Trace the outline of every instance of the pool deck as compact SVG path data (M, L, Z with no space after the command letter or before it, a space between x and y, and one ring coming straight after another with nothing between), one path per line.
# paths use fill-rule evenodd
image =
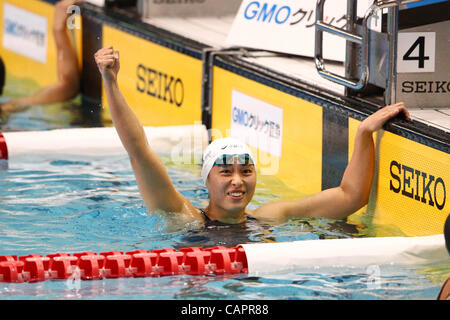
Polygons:
M204 44L213 48L226 48L225 44L228 33L234 20L234 16L225 16L221 17L163 17L143 19L144 22L194 40ZM241 57L242 59L286 75L290 77L312 85L319 88L322 88L340 95L344 95L344 87L322 78L318 73L312 58L295 57L264 51L252 51L245 57ZM442 108L414 108L408 107L412 119L425 124L429 126L437 128L446 132L450 132L450 107ZM331 62L327 62L327 69L338 74L344 74L344 68L343 63Z

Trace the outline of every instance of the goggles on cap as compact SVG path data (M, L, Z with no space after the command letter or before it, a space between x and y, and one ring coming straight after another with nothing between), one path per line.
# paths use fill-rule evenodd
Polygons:
M218 156L213 165L214 166L221 166L232 165L236 162L237 164L246 165L254 165L252 158L249 154L245 153L246 154L225 154Z

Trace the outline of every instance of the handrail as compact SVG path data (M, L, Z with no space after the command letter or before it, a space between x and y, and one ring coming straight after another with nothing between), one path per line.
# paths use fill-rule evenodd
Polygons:
M415 2L420 0L398 0L376 1L371 5L365 14L362 25L363 29L362 36L345 29L333 26L323 21L325 0L318 0L316 4L316 18L315 41L315 62L318 73L323 77L331 81L345 86L357 91L361 90L367 85L370 74L369 65L369 30L368 23L370 18L379 10L387 8L393 8L398 7L394 10L398 10L399 5ZM354 80L338 74L328 71L325 67L323 56L323 32L327 32L336 35L361 46L362 58L360 69L360 76L358 80ZM395 48L396 36L393 32L394 28L390 28L389 46L391 51ZM390 75L392 75L393 67L395 63L395 53L391 52L390 57ZM392 17L389 17L393 24L398 24L398 21ZM352 0L354 7L357 1ZM397 16L390 11L389 15Z

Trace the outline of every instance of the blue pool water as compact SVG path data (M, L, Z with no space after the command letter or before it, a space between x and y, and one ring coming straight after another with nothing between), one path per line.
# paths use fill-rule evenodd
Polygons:
M363 237L369 235L371 226L359 225L328 219L293 219L277 225L250 222L246 227L227 226L205 229L195 224L179 225L175 215L148 214L140 197L127 156L101 157L68 157L48 156L19 157L0 170L0 255L13 254L17 255L38 254L44 255L59 252L72 253L86 251L102 252L114 250L127 251L138 249L178 248L195 246L210 247L217 245L231 246L246 242L274 242L331 238ZM377 267L376 283L371 269L358 267L332 268L307 268L284 274L253 277L243 274L228 276L180 276L153 278L108 279L97 281L83 281L76 287L65 281L50 281L35 283L0 283L0 299L237 299L435 299L443 282L450 272L450 263L447 259L425 265L409 267L386 265ZM74 126L70 116L55 124L45 108L39 107L0 121L0 130L43 130L51 128ZM178 167L163 159L177 188L197 206L202 207L207 201L207 192L201 180L199 167ZM252 207L284 197L296 197L292 191L266 178L260 177Z
M161 213L147 214L142 202L127 156L100 158L89 157L66 159L34 156L21 158L10 164L8 169L0 172L0 226L0 254L25 255L35 253L44 255L59 252L72 253L86 251L102 252L114 250L129 251L137 249L148 250L171 247L177 248L195 246L210 247L216 245L232 246L245 242L265 242L331 238L343 238L364 236L364 227L328 219L294 219L278 225L261 224L254 221L245 228L233 226L221 226L219 230L205 230L194 224L177 226L169 222L176 217L165 218ZM79 288L73 288L64 281L52 281L16 284L0 283L0 297L6 299L56 299L75 298L116 299L434 299L439 292L441 280L449 271L450 263L444 262L417 267L379 266L378 288L371 286L372 272L365 268L309 268L292 273L259 277L250 277L244 274L233 276L183 276L137 279L110 279L98 281L82 281ZM202 206L208 197L197 169L193 168L176 168L167 163L171 177L179 190L198 206ZM255 203L264 203L274 199L262 182L258 187L255 197Z

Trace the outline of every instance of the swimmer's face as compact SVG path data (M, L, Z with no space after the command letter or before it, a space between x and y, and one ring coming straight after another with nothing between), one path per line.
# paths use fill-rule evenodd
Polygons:
M210 200L210 204L218 207L232 213L238 213L244 210L253 197L256 185L256 173L254 165L239 164L236 160L234 164L216 165L212 168L208 176L206 183L209 192Z

